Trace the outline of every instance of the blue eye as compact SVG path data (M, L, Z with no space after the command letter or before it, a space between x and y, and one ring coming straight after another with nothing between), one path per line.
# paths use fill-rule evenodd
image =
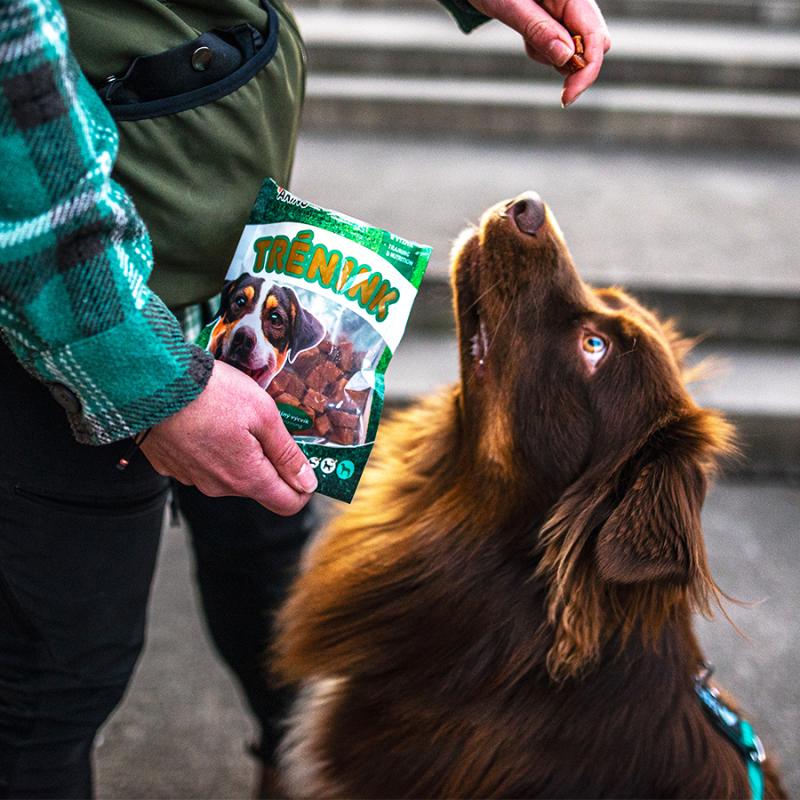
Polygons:
M585 336L583 344L584 350L589 353L597 353L603 351L605 348L605 344L603 340L596 336Z
M588 362L594 366L598 364L607 351L608 347L606 340L596 334L588 333L584 333L582 340L582 349L584 356Z

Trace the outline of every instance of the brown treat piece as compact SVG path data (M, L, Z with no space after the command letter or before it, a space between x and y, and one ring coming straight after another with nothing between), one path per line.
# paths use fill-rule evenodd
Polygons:
M298 407L307 414L311 417L312 425L317 413L314 409L313 409L306 405L301 403Z
M306 384L308 388L320 392L324 392L328 382L323 373L320 365L313 370L306 378Z
M300 401L297 397L285 392L278 395L274 398L276 403L281 403L296 406L300 406Z
M289 373L285 371L280 371L272 379L266 390L273 396L283 393L286 389L289 378Z
M347 383L347 377L342 377L337 381L330 383L326 388L325 393L334 404L337 404L345 398L345 387Z
M327 355L328 360L337 365L340 363L341 355L341 351L339 345L332 345L331 349Z
M297 355L292 363L292 367L300 376L305 377L309 374L314 367L318 364L322 357L318 348L315 347L301 352Z
M313 409L317 412L324 412L329 399L324 395L312 389L308 389L302 399L303 404Z
M348 390L347 395L350 400L360 412L363 412L370 390L366 389L367 390Z
M327 412L333 425L337 428L356 429L359 422L359 416L355 413L341 409L330 408Z
M320 342L317 346L320 352L327 354L331 352L331 350L334 346L332 342L328 339L324 339L324 340Z
M326 436L332 427L329 417L325 414L321 414L315 419L314 431L321 436Z
M339 444L346 445L352 445L358 443L358 432L352 429L341 427L334 427L327 435L328 441Z
M587 62L583 57L584 49L583 40L581 34L577 34L572 36L575 48L575 52L565 66L566 66L573 71L577 71L584 68Z
M297 375L290 371L287 375L287 382L285 387L285 391L299 398L303 396L306 386L303 380Z
M351 398L349 391L345 391L344 401L336 405L336 410L338 410L348 414L358 414L360 410L357 404Z
M352 343L345 341L339 345L340 354L339 363L340 368L345 372L350 372L353 368L353 347Z
M313 369L307 376L306 381L308 387L320 392L323 392L329 383L335 381L341 376L341 372L336 365L329 361L325 361Z
M326 379L326 384L337 380L341 377L342 372L336 364L326 361L319 367Z

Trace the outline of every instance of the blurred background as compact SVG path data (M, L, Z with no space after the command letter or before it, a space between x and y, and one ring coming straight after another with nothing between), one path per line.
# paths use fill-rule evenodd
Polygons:
M693 389L701 403L722 409L738 426L744 458L727 469L709 495L703 517L713 573L724 591L756 605L728 608L746 639L722 619L699 623L701 637L720 681L738 697L767 744L780 757L789 795L800 796L800 580L800 83L800 0L600 0L614 42L598 83L566 111L559 107L559 76L525 58L519 37L492 22L465 37L433 0L299 0L294 7L308 47L309 74L304 122L291 189L300 196L433 246L433 258L404 341L387 373L387 401L398 406L457 377L457 365L447 273L450 242L488 206L530 188L538 191L555 212L583 277L599 286L616 282L679 323L684 333L704 336L696 357L713 357L718 367ZM183 529L167 529L152 603L149 644L125 704L106 727L98 754L99 797L247 797L255 769L242 744L253 734L236 692L212 655L197 616Z

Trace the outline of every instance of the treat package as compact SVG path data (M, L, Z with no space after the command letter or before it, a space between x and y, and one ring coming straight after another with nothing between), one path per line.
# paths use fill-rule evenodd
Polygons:
M350 502L374 443L384 399L384 373L402 336L432 250L339 213L304 202L268 178L262 186L226 276L218 315L202 332L197 342L219 358L249 375L274 398L284 422L315 469L321 494Z

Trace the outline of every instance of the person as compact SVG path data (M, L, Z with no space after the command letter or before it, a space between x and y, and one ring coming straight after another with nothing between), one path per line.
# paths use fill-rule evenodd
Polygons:
M304 88L305 54L294 20L282 0L138 1L44 0L14 0L0 4L0 332L0 453L0 797L91 797L91 750L97 730L121 699L143 644L146 606L170 484L190 527L203 609L215 644L238 680L262 730L256 750L265 767L262 791L269 791L273 758L290 695L267 682L262 665L270 634L267 620L278 605L314 522L307 503L317 484L312 469L285 429L272 400L252 380L185 340L188 329L213 313L208 300L217 290L261 179L271 174L285 185L290 177ZM528 54L565 72L562 102L568 106L595 81L610 43L604 20L593 0L442 0L465 32L493 17L521 33ZM587 67L574 74L564 67L574 50L570 33L582 33ZM145 434L140 457L131 456L131 438ZM124 472L114 468L121 458L130 461Z

